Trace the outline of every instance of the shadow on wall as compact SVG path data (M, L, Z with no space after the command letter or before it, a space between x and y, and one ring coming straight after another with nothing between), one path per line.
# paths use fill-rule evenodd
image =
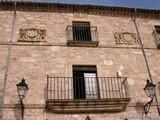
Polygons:
M44 99L46 102L47 98L47 84L44 89Z
M137 113L144 113L144 104L141 102L136 102L135 111L136 109Z
M160 94L160 82L158 82L158 89L157 87L158 91L159 96Z
M45 88L44 88L44 100L45 100L45 103L47 99L47 85L45 86ZM45 113L53 113L53 111L50 111L50 110L46 109L46 105L44 110ZM47 118L46 120L48 120ZM46 103L45 104L46 104Z
M22 116L21 117L21 113L20 100L19 103L14 105L14 110L13 108L14 115L16 120L21 120Z

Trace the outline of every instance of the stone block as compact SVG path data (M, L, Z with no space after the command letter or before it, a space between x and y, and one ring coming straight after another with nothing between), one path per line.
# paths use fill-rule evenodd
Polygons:
M113 61L111 60L104 60L104 65L113 65Z

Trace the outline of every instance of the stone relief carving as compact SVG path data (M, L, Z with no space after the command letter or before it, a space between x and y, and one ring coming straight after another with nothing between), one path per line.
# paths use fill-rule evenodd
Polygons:
M135 33L125 32L117 33L117 31L114 35L114 37L116 41L115 40L116 44L125 44L129 45L140 44L139 38L138 37Z
M31 42L41 42L41 41L45 42L46 32L46 30L44 29L40 29L32 28L22 29L22 27L19 31L19 40L17 41Z

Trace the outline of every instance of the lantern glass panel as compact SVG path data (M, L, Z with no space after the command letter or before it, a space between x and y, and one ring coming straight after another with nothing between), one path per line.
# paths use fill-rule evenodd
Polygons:
M149 82L148 80L147 83L144 89L148 97L150 97L151 99L155 96L155 92L156 88L155 86L157 85L153 85L155 84Z
M25 86L17 86L18 94L21 101L25 96L27 92L27 87Z
M25 81L24 77L21 82L17 84L17 88L18 94L20 100L24 100L23 99L25 96L28 90L28 86L25 82Z

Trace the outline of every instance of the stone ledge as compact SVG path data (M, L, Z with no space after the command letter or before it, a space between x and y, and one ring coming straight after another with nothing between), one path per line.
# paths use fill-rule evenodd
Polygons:
M89 42L83 41L76 41L70 40L72 41L68 40L67 43L68 46L73 46L86 47L98 47L99 42L97 41L87 41Z
M46 109L50 110L56 113L86 113L94 113L111 112L121 112L126 110L126 107L131 99L129 98L112 98L108 99L103 99L87 100L47 100L46 103Z
M43 104L24 104L25 108L40 108L42 109L46 106ZM20 108L21 107L20 103L18 104L19 103L15 104L4 104L4 108Z
M40 42L12 42L12 45L23 46L59 46L70 47L65 43L54 43ZM124 48L131 49L141 49L143 48L139 45L104 45L100 44L95 48L120 48L124 49L122 48L126 49ZM144 46L144 49L153 49L157 50L157 47L156 46L152 46L148 47L149 46ZM9 42L1 42L0 40L0 45L9 45ZM84 47L86 46L82 46L80 47Z

